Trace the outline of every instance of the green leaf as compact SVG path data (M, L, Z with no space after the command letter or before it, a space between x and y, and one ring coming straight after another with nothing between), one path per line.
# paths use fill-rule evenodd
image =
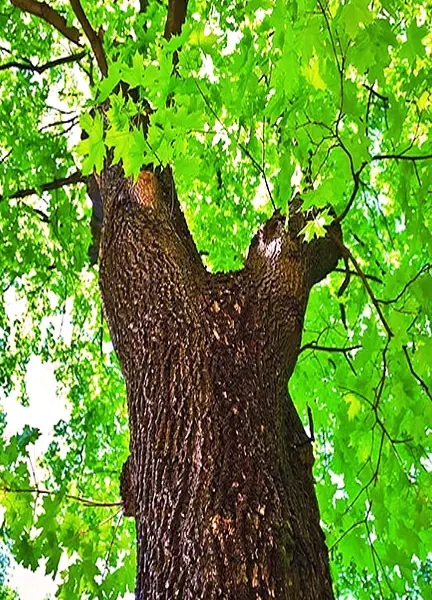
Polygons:
M84 157L82 169L83 174L89 174L94 169L98 174L102 171L104 159L106 153L104 141L104 133L102 116L98 113L96 113L94 119L89 116L80 122L82 127L87 133L89 137L83 140L78 144L77 149L78 153Z
M327 210L325 210L317 214L313 219L308 222L305 226L299 233L299 235L304 235L305 242L309 242L315 237L324 237L326 234L326 226L330 225L333 219L329 214Z

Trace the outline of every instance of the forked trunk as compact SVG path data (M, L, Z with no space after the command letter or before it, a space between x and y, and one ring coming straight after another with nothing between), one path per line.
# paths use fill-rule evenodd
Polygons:
M241 271L227 274L210 274L204 269L181 212L170 172L142 172L136 185L125 179L119 166L104 171L99 181L104 203L100 280L106 316L127 385L131 440L130 457L122 473L122 494L125 513L136 517L138 554L136 596L137 600L174 599L333 599L327 555L312 478L313 451L286 388L298 354L306 305L311 287L335 267L339 257L338 248L326 237L306 245L297 235L304 217L294 214L288 227L277 212L258 232L250 246L246 265Z

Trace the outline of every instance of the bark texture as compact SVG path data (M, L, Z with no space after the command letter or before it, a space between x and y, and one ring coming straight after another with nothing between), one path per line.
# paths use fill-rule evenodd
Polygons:
M137 600L170 599L297 600L333 598L327 556L312 479L313 451L286 388L293 371L301 339L305 311L311 286L336 267L340 249L327 237L306 245L296 236L305 218L293 214L289 224L277 212L258 232L251 244L244 269L230 274L209 274L203 266L178 203L170 171L157 172L143 171L136 185L125 179L119 166L105 169L99 183L105 209L101 248L100 282L107 320L127 385L132 453L122 472L122 492L125 513L135 516L138 550L136 593ZM336 225L333 233L341 235Z

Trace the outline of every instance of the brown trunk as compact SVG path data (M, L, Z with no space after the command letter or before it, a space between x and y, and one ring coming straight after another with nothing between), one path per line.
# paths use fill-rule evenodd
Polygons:
M106 315L127 385L132 453L122 473L122 493L125 512L136 517L138 553L136 596L137 600L166 599L333 599L327 555L312 478L313 451L286 388L296 361L310 288L336 266L340 251L327 237L306 245L297 236L302 217L292 218L289 228L277 213L259 231L250 245L246 266L240 272L211 275L204 269L181 212L169 170L160 173L142 172L136 186L124 179L119 166L104 170L100 183L104 206L100 280Z

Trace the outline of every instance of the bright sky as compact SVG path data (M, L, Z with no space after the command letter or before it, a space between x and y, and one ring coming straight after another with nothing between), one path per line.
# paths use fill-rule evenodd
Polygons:
M26 386L30 401L28 408L23 406L16 400L16 394L12 393L9 397L0 396L1 406L7 416L7 424L6 433L8 437L22 431L25 425L40 428L41 436L34 445L30 446L30 452L32 463L37 475L37 459L47 448L52 438L53 426L61 419L68 419L68 412L65 402L56 393L56 383L53 366L49 364L43 364L38 357L32 357L28 366L26 378ZM20 600L43 600L48 596L54 598L56 585L50 577L46 577L42 565L35 573L18 565L12 563L9 573L10 577L10 585L18 591Z
M38 428L41 434L37 442L29 447L32 465L37 479L40 471L37 464L39 458L46 450L52 439L54 425L61 419L69 420L69 411L66 400L58 394L53 364L42 363L39 357L33 356L29 362L26 377L26 387L29 398L29 406L25 407L17 401L17 394L13 392L7 398L0 392L0 408L6 413L7 423L6 432L7 438L22 431L25 425ZM11 565L8 571L9 579L9 585L18 592L20 600L39 600L54 599L59 579L55 582L51 577L45 575L43 564L34 572L11 561ZM22 309L18 302L13 302L13 296L9 296L12 301L6 305L9 318L19 315ZM59 572L67 566L67 560L66 555L60 560ZM123 600L133 600L135 595L127 594ZM66 326L63 322L63 335L67 335ZM53 319L61 320L60 316ZM0 521L2 511L0 507Z

